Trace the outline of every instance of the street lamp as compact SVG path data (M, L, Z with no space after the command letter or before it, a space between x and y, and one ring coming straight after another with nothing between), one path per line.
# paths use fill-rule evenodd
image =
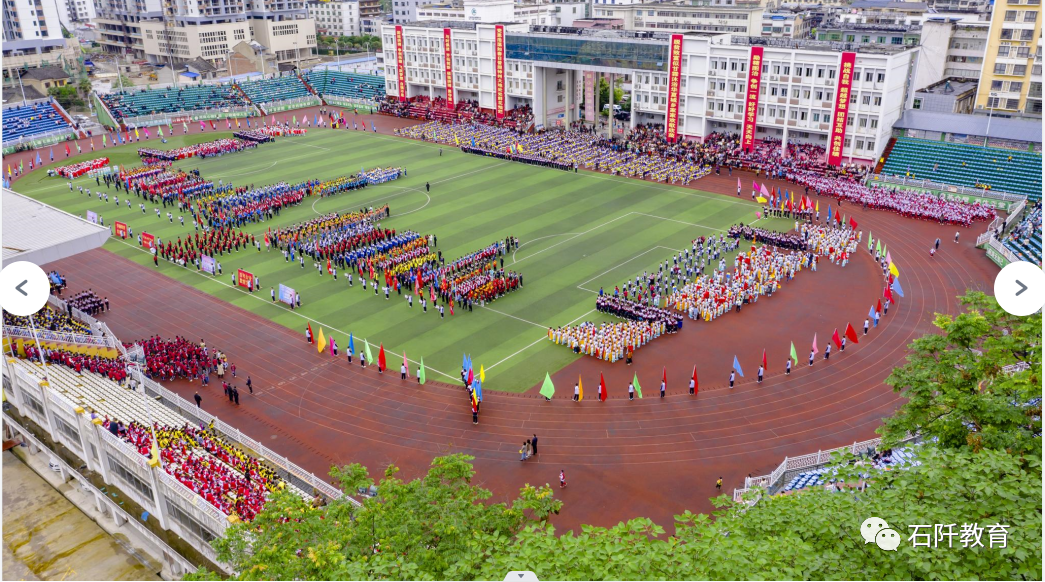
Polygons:
M994 108L990 106L990 98L997 98L998 94L997 92L989 92L989 97L987 105L988 105L989 111L988 121L985 133L984 141L983 146L987 147L988 142L989 138L989 132Z

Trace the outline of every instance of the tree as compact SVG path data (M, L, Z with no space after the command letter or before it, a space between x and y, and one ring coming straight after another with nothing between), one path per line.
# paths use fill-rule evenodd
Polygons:
M1040 312L1028 317L1017 317L1002 311L995 299L980 292L969 292L959 300L966 310L956 316L937 314L933 324L943 332L917 338L910 346L911 352L904 366L894 369L886 382L907 399L903 407L885 422L880 431L888 442L897 442L910 433L937 439L943 447L1007 450L1014 454L1041 456L1042 317ZM1021 362L1029 364L1029 369L1018 373L1006 373L1003 367Z
M63 108L67 109L84 106L83 100L79 98L76 86L72 85L68 85L60 87L49 87L48 94L53 97Z

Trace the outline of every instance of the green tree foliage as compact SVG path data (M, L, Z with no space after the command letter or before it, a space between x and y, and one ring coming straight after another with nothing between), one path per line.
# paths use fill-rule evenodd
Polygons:
M915 340L910 346L911 352L904 366L895 369L886 381L907 399L905 405L885 423L881 430L887 441L897 442L910 433L938 439L940 446L955 448L996 449L1041 457L1042 335L1042 317L1040 312L1028 317L1017 317L1002 311L995 299L980 292L971 292L959 299L966 309L957 316L937 315L934 323L941 332L927 335ZM1003 367L1025 361L1031 369L1015 374L1004 373ZM1037 398L1036 406L1023 406Z
M407 483L396 477L397 467L389 467L377 488L378 496L365 500L361 509L343 500L316 509L288 493L277 495L252 523L236 525L214 543L220 559L233 566L242 580L297 579L423 579L446 580L502 579L508 570L531 569L542 579L570 580L737 579L879 580L884 579L1042 579L1042 519L1040 409L1023 405L1041 394L1041 315L1021 319L1003 313L991 297L972 292L961 298L965 310L955 317L937 316L936 323L942 332L915 340L905 366L896 369L888 381L909 399L882 429L888 443L916 433L927 438L916 450L920 464L890 471L877 470L864 459L840 456L832 463L837 486L812 488L792 495L764 496L752 507L719 496L713 515L686 513L675 517L674 535L649 519L639 517L609 528L583 526L580 531L558 532L548 519L562 508L548 486L525 486L511 503L489 503L490 492L473 485L472 457L457 454L434 459L427 476ZM863 541L859 527L869 516L883 519L904 539L897 551L887 552ZM933 547L914 547L910 525L953 525L954 537ZM352 465L330 472L347 494L374 484L364 467ZM960 535L963 524L979 525L978 546L964 547ZM1005 548L991 542L989 531L996 524L1008 526ZM1014 374L1003 373L1000 367L1020 361L1030 363L1030 369ZM215 574L200 570L191 579L215 579Z
M48 94L53 97L64 108L68 109L76 107L83 107L84 103L78 93L75 85L68 85L60 87L49 87Z

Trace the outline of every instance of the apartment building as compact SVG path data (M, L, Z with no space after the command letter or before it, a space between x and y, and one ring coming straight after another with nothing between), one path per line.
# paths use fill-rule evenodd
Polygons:
M976 101L976 110L985 112L991 110L995 114L1009 115L1013 114L1042 115L1041 36L1042 29L1041 0L996 0L994 6Z
M589 6L587 1L577 0L448 0L441 2L426 3L417 9L417 22L430 21L482 22L488 23L501 22L518 22L536 25L563 26L573 26L575 21L587 18Z
M63 39L59 8L62 5L44 0L4 0L2 16L3 41L2 46L2 62L4 83L13 83L17 77L15 71L22 68L36 68L48 65L63 65L75 62L78 55L78 45L76 39Z
M362 33L360 9L360 3L356 0L316 0L308 2L307 7L309 17L315 20L317 33L321 35L346 36L357 36Z
M743 35L761 35L764 9L761 0L677 0L662 2L624 5L616 4L596 4L592 6L593 17L619 19L623 20L625 30L662 32L700 32L733 33Z

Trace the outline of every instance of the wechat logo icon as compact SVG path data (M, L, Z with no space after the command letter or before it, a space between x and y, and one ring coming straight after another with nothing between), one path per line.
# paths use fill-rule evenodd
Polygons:
M865 520L861 526L861 535L866 543L874 543L881 549L887 551L896 551L901 542L901 538L898 532L890 527L882 518L872 517Z

